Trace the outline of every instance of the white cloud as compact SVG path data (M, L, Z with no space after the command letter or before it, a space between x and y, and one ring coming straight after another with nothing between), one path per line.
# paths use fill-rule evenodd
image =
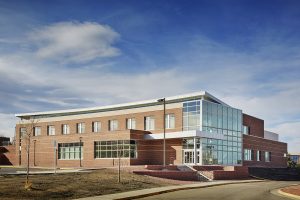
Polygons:
M272 128L270 130L275 132L279 132L280 134L280 139L284 141L288 142L288 148L289 152L299 153L300 141L300 121L295 121L297 122L289 122L283 123Z
M14 128L17 121L13 114L6 114L0 113L0 128L1 126L0 132L0 136L13 137L14 135Z
M120 50L112 46L116 41L120 35L107 25L103 25L96 23L86 22L82 23L76 22L59 22L61 23L52 24L48 26L38 28L34 31L29 34L29 38L33 45L37 47L36 53L39 57L44 58L48 58L65 62L84 62L93 60L97 58L101 58L110 57L116 56L120 54Z
M268 54L272 55L272 49L264 46L264 50L253 54L242 53L205 38L199 39L186 48L175 48L173 66L163 66L159 65L150 71L144 67L139 72L124 73L116 71L111 71L109 67L117 65L121 63L111 61L107 64L99 60L91 65L85 63L75 68L69 68L62 64L58 65L46 61L50 59L56 59L62 62L82 62L104 57L114 57L121 51L112 46L120 35L107 26L88 22L83 23L65 22L54 24L40 28L30 34L31 41L37 46L37 51L31 52L17 52L12 56L0 55L0 76L8 79L6 83L8 87L14 82L14 87L11 91L13 96L7 100L11 106L11 112L22 112L76 107L95 106L139 100L181 94L204 89L231 105L240 108L245 112L265 120L266 129L279 133L283 140L289 142L289 147L300 152L297 134L286 130L299 130L299 126L285 121L293 119L300 113L298 104L300 96L299 79L296 74L290 77L286 74L290 70L285 70L285 66L297 66L299 60L286 58L268 59ZM148 62L152 66L160 61L154 61L142 52L140 60ZM286 75L279 80L278 77L272 78L273 71L280 69L275 75ZM37 59L36 55L47 59ZM127 67L123 62L122 67Z

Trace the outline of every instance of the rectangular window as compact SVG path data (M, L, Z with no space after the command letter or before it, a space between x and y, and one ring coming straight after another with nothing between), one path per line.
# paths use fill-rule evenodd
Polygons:
M166 114L165 119L165 124L166 122L165 127L167 129L174 129L175 127L175 115L173 114Z
M126 120L126 128L129 129L136 129L136 122L135 118L129 118L127 119Z
M244 149L244 160L248 161L252 161L253 157L253 156L252 153L253 155L253 150L249 149Z
M101 130L101 122L92 122L92 128L94 133L100 132Z
M49 136L54 135L55 135L55 126L51 125L50 124L47 128L47 133Z
M114 131L118 130L118 121L116 120L109 120L109 131Z
M85 123L77 123L77 133L81 134L84 133L85 133Z
M59 143L58 146L58 159L61 160L78 160L83 159L83 143L78 142L76 143Z
M265 162L270 162L271 160L271 152L265 152Z
M250 130L249 132L250 128L249 127L244 125L243 128L243 134L248 135L249 135L249 134Z
M137 145L135 140L116 140L112 141L95 141L94 144L94 158L116 158L120 157L125 158L137 158Z
M62 127L62 134L65 135L69 134L70 133L70 129L68 124L63 124Z
M261 161L261 151L257 150L257 161Z
M22 137L26 135L27 134L27 130L26 127L21 127L20 130L20 137Z
M144 124L145 130L154 130L155 128L155 118L152 116L148 116L144 118Z
M38 136L41 135L41 127L34 127L34 136Z

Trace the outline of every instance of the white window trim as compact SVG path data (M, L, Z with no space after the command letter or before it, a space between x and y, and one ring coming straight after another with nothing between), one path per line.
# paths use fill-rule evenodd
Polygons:
M79 123L77 123L77 132L78 134L82 134L85 133L85 123L83 122Z
M70 128L68 124L63 124L62 127L62 133L63 135L67 135L70 134Z
M143 128L147 131L155 130L155 120L154 116L146 116L144 119L145 128ZM153 120L153 127L151 127L151 123Z
M127 118L126 121L126 129L136 129L136 119L134 118Z
M92 122L92 124L93 132L96 133L101 132L102 125L100 121L96 121Z
M55 135L55 126L53 125L48 125L47 130L47 132L48 136L52 136Z
M165 117L165 123L166 121L165 128L168 129L175 129L175 114L173 113L168 113L170 114L166 114ZM170 121L171 123L170 118L171 120L170 116L173 116L174 118L174 127L170 127L170 123L171 125Z
M109 120L109 131L117 131L119 128L118 124L118 120L114 120L116 119L112 120Z

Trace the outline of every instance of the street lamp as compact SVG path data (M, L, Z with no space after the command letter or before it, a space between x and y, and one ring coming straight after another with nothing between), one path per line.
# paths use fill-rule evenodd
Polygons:
M82 167L82 161L81 156L82 148L81 150L82 146L82 137L79 137L80 141L80 145L79 143L80 147L79 149L80 153L79 151L80 164L80 167Z
M163 99L158 99L157 102L163 102L164 109L163 116L163 165L164 169L166 165L166 142L165 137L166 127L165 129L166 125L165 117L166 113L166 103L165 98L161 98Z

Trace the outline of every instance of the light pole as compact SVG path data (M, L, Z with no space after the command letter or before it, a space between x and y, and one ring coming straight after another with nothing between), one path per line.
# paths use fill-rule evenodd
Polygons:
M82 148L81 150L82 146L82 137L79 137L80 141L79 146L80 144L79 152L80 150L79 154L80 162L80 167L82 167L82 161L81 156Z
M166 119L165 121L166 113L166 107L165 98L160 99L156 100L159 102L163 102L164 109L163 114L163 166L165 169L166 163L166 142L165 138L166 126Z
M34 153L33 157L34 155L33 159L34 161L33 160L33 165L36 166L36 160L35 162L36 158L36 140L33 140L34 144Z

